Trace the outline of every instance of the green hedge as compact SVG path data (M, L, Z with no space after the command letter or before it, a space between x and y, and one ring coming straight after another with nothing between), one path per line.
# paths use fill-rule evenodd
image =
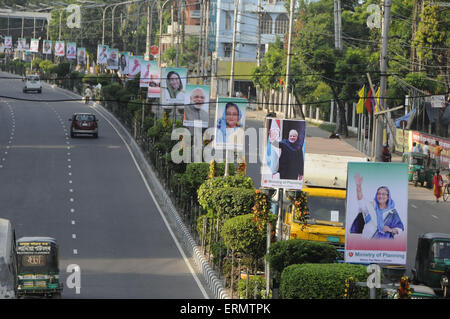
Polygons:
M252 209L255 203L255 189L248 189L240 187L227 187L225 188L218 188L214 190L211 194L211 200L214 206L215 216L220 219L221 223L222 223L231 218L239 215L243 215L252 213Z
M280 294L283 299L343 299L345 292L345 285L346 281L349 277L353 277L356 282L366 282L368 274L365 266L349 264L334 263L332 264L308 264L292 265L285 268L282 273L281 280ZM362 299L367 299L369 295L368 288L360 287L355 298Z
M236 175L231 175L229 176L222 176L207 180L199 187L198 192L198 200L200 204L207 212L209 217L215 217L215 205L214 200L212 196L215 191L220 188L234 187L238 187L248 189L254 189L254 184L251 178L246 176Z
M265 299L266 283L266 279L260 276L251 276L248 281L248 288L246 279L241 279L238 284L238 290L240 299L245 299L246 295L246 291L247 289L247 299ZM269 291L269 300L272 296L272 291ZM255 294L255 287L256 289L256 297Z
M235 250L236 253L240 253L251 258L251 263L254 267L253 270L256 271L258 264L258 260L264 256L266 251L266 232L264 231L260 232L253 220L253 214L248 214L231 218L226 221L220 231L222 237L226 246Z
M266 258L270 265L275 285L279 285L281 278L281 274L286 267L294 264L317 263L331 263L337 259L337 251L334 246L324 243L313 242L299 239L289 239L291 240L279 241L271 244L269 251Z

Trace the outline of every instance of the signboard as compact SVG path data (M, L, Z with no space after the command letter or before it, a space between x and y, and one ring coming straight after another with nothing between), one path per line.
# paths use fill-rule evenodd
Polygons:
M352 162L348 164L346 215L345 252L345 263L363 263L406 264L407 243L408 207L408 163Z
M77 48L77 64L80 65L86 65L86 48Z
M445 108L445 95L434 95L430 97L431 107L434 108Z
M112 70L117 70L119 67L119 53L118 49L108 48L107 53L107 59L106 63L107 65L107 69Z
M99 65L103 64L103 65L107 64L107 51L109 47L106 45L100 45L99 43L97 50L97 64Z
M207 128L209 121L209 110L210 90L210 86L200 85L195 85L187 84L186 91L184 113L183 121L183 125L187 127L198 127Z
M130 54L129 52L120 52L119 57L119 70L122 76L123 75L127 75L128 73L128 58Z
M267 187L293 189L301 190L303 186L304 178L305 138L306 130L306 122L303 120L288 120L276 118L267 118L265 124L267 130L267 134L264 141L264 153L261 169L261 185Z
M248 101L242 98L231 98L219 97L217 101L215 122L215 128L214 147L217 149L235 149L240 150L244 148L244 130L245 126L246 112Z
M56 41L55 44L55 56L64 56L65 54L65 42L63 41Z
M42 53L45 54L51 54L52 52L52 40L44 40L43 43Z
M161 94L160 91L160 85L161 69L158 65L157 61L148 61L150 62L149 67L149 75L150 75L148 87L148 95L147 93L148 98L157 98L159 99Z
M5 36L4 39L4 44L5 48L10 49L12 48L12 37L10 36Z
M144 60L142 56L129 56L128 61L129 62L128 69L128 77L129 79L133 79L140 73L141 69L141 61L145 61Z
M185 101L185 92L187 76L187 68L174 68L170 67L168 68L161 68L161 101L163 108L172 108L173 105L176 104L184 105Z
M25 51L26 49L26 39L24 38L19 38L18 41L17 46L17 50L20 51Z
M151 67L150 61L143 60L142 62L141 60L140 80L139 87L147 87L149 86L150 72L150 65Z
M30 51L34 53L38 53L39 51L39 39L31 39L30 46Z
M159 51L159 47L157 46L151 46L150 51L151 54L155 56L158 55Z
M68 42L67 45L67 49L66 56L68 59L72 59L72 60L76 59L76 43L74 42Z

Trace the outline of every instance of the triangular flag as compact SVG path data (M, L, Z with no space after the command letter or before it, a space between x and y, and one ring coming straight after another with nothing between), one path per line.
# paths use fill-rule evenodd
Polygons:
M363 113L364 107L364 103L365 89L365 85L363 85L362 89L358 92L359 100L356 107L356 113L359 114Z
M367 110L369 114L371 114L373 110L372 107L372 103L373 99L371 91L371 90L370 86L369 88L366 101L365 100L365 105Z
M376 100L375 111L376 113L379 112L380 100L380 87L378 87L376 94Z

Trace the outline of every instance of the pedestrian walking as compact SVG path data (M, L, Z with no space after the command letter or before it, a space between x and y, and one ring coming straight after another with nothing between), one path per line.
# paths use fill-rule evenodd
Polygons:
M436 198L436 202L439 202L439 198L441 197L442 193L443 180L439 170L436 170L435 174L433 178L433 192Z
M440 144L439 146L439 141L436 141L435 149L434 153L436 162L436 168L439 169L440 169L440 165L441 153L443 149L443 148Z

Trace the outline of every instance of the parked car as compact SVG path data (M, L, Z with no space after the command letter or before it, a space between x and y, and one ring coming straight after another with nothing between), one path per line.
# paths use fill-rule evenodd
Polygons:
M42 87L40 79L41 78L37 75L27 75L24 79L25 84L23 88L23 92L25 93L29 91L37 91L38 93L42 93Z
M98 120L94 114L90 113L74 113L69 121L71 121L70 135L72 138L77 134L86 134L91 135L96 138L98 137Z

